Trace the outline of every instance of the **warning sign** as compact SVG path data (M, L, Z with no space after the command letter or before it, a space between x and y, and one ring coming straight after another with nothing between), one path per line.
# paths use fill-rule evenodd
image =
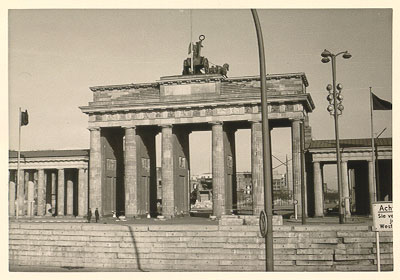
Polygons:
M392 231L393 229L393 206L392 202L377 202L373 204L372 212L373 216L373 230L376 231Z

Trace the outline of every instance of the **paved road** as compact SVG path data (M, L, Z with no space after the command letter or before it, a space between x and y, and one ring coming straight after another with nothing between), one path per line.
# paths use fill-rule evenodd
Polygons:
M101 224L146 224L150 225L157 224L155 225L168 224L168 225L175 224L181 224L204 225L218 225L218 221L213 221L208 218L204 217L187 217L179 217L171 219L164 220L160 220L153 218L131 219L126 220L128 221L120 221L115 218L107 217L108 218L103 218L98 222ZM21 218L17 221L26 222L47 222L80 223L87 223L86 219L80 218L71 218L65 217L61 218L51 217L44 218ZM322 218L307 218L306 221L307 224L338 224L339 220L337 216L327 216ZM367 216L353 216L350 218L346 219L346 223L351 224L363 224L372 225L372 218ZM302 223L301 216L297 220L293 219L283 219L284 225L290 225ZM11 221L16 221L16 219L12 217Z
M218 225L218 221L203 217L178 217L171 219L161 220L154 218L128 219L125 221L121 221L116 218L109 217L101 218L99 222L101 224L146 224L150 225L155 224L159 225L162 224L177 224L212 225ZM15 218L9 219L13 221L42 223L40 222L68 223L87 223L87 220L82 218L78 218L64 217L60 218L54 217L40 217L28 218L24 217L17 220ZM95 223L93 219L91 222Z

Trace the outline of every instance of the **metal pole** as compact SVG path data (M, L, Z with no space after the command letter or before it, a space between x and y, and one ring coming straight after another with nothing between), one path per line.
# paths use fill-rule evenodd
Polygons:
M370 105L371 125L371 146L372 150L371 153L373 169L373 183L372 181L374 193L373 198L374 196L374 201L369 202L371 206L373 202L377 201L376 200L377 194L376 175L376 171L375 154L375 142L373 126L373 106L372 91L372 87L368 87L370 88ZM371 207L370 206L372 212L372 206Z
M306 213L305 209L306 209L305 201L306 193L305 186L304 181L305 183L304 174L304 127L304 123L302 122L300 122L300 146L301 152L300 156L301 164L301 198L302 224L306 224Z
M332 67L333 85L334 107L334 117L335 131L336 143L337 165L337 180L339 200L339 223L342 224L346 221L343 219L345 219L343 211L342 200L342 183L341 160L339 131L338 114L337 102L336 81L336 56L332 54Z
M262 120L263 158L264 198L264 208L267 218L267 230L265 238L266 254L266 271L274 271L273 241L272 208L272 167L271 146L269 125L268 118L267 96L266 91L266 71L264 47L261 27L256 9L251 9L255 25L257 35L259 54L260 72L261 94Z
M192 33L193 35L192 30L192 10L190 10L190 40L191 56L191 70L193 75L194 73L194 55L193 44Z
M286 167L286 190L288 194L288 198L292 197L290 196L289 181L288 163L287 153L286 155L286 165L285 163ZM289 203L289 200L288 201Z
M286 156L286 165L285 163L286 169L286 188L289 192L289 173L288 162L287 153Z
M17 200L16 215L17 220L19 217L20 195L21 197L20 188L20 155L21 137L21 107L19 107L19 119L18 117L19 123L19 136L18 143L17 162L17 197L16 202Z
M379 272L381 271L381 267L380 252L380 244L379 235L379 231L376 231L376 249L377 265L377 271Z
M377 142L377 140L386 129L385 127L374 139L375 148L375 159L376 167L375 171L376 187L375 192L376 190L376 201L381 201L384 199L381 197L380 184L380 171L379 167L378 148L378 144L379 143L375 142L375 138Z
M381 201L384 199L381 197L380 186L380 180L379 165L378 150L378 146L376 142L375 144L375 181L376 185L375 192L375 201Z

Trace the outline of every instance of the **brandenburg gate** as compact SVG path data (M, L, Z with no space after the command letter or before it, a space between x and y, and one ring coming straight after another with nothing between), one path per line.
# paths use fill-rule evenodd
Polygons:
M253 214L257 215L263 208L262 146L260 80L258 76L252 76L229 78L220 74L197 74L162 77L153 83L130 84L92 87L93 101L79 109L89 116L90 144L89 183L89 207L98 209L102 215L110 215L114 210L128 217L135 217L157 213L156 151L155 136L161 132L162 216L169 217L189 213L189 180L190 176L189 135L192 131L212 130L212 155L213 215L219 216L234 213L236 205L236 181L235 130L247 128L251 130L251 163L253 198ZM271 129L278 127L291 127L294 198L300 202L301 184L300 123L304 122L308 130L308 114L315 108L312 99L306 90L308 83L304 73L267 75L268 110Z

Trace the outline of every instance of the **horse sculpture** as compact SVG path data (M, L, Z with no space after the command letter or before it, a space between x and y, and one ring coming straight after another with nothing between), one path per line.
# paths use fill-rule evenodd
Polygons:
M209 74L219 74L221 75L225 78L227 78L227 73L229 70L229 64L225 63L222 67L219 65L213 66L210 68L209 69Z
M205 38L204 34L199 36L199 41L194 44L191 43L189 46L189 54L193 52L193 57L186 58L183 62L183 68L182 75L189 75L193 74L197 75L202 74L220 74L226 78L229 70L229 66L226 62L222 67L218 65L209 67L208 58L201 56L201 48L203 47L202 42ZM193 72L192 69L192 60L193 62Z

